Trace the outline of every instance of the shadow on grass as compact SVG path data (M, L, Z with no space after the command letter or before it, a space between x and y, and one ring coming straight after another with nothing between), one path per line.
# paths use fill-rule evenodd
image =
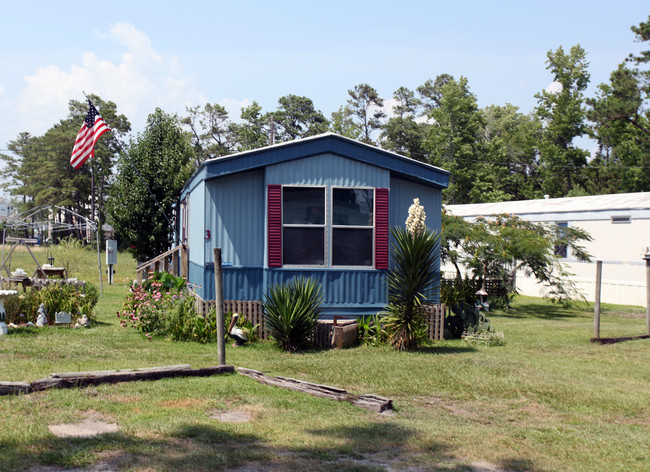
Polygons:
M189 470L197 472L223 470L245 472L258 471L293 471L297 470L351 472L365 472L401 469L415 464L420 469L458 472L476 469L472 464L455 459L445 443L434 438L421 438L417 431L388 421L382 422L369 421L355 426L341 426L305 431L304 436L312 438L323 438L319 446L286 448L276 446L253 434L233 432L232 426L224 424L185 424L170 434L155 438L146 438L121 432L108 434L93 438L46 438L28 445L12 441L0 445L0 469L57 472L68 470L107 470L116 471L142 469L166 472ZM507 471L524 470L534 472L539 471L530 460L520 458L512 458L502 462Z
M8 336L25 337L31 337L39 335L39 328L30 326L20 326L22 327L10 328L7 334Z
M414 350L414 352L443 355L446 354L458 354L475 352L477 349L472 346L464 346L460 345L456 346L434 346L423 346L418 348Z
M565 307L559 304L552 304L551 302L541 301L539 302L522 302L517 304L514 308L495 312L499 317L519 319L528 318L536 318L553 320L566 319L574 317L582 311L575 306ZM582 308L586 309L589 308L585 306Z

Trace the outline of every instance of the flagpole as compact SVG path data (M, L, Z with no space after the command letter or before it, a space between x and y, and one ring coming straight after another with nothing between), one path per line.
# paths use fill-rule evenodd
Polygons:
M114 133L111 128L107 126L108 130L111 131L111 135L117 145L119 153L126 158L126 162L132 167L136 175L140 178L156 205L158 209L166 221L168 226L168 230L172 236L175 230L170 220L163 210L162 206L150 188L147 182L138 170L133 161L123 147L120 141ZM94 163L91 159L91 182L92 204L91 209L94 218L95 187L94 176ZM83 92L91 107L96 109L88 96ZM100 263L100 286L101 284L101 260Z

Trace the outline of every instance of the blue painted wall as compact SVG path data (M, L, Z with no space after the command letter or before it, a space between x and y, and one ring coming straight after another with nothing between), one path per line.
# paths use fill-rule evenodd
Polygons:
M235 267L262 267L264 263L265 231L265 199L264 174L263 169L219 178L206 182L207 191L205 211L206 217L206 228L210 229L211 239L204 242L205 262L213 262L213 249L221 246L223 263Z
M204 235L203 230L205 227L205 210L206 206L205 193L205 182L196 186L192 192L187 195L187 201L188 223L187 231L188 245L190 249L189 254L189 261L202 265L204 262L203 241Z

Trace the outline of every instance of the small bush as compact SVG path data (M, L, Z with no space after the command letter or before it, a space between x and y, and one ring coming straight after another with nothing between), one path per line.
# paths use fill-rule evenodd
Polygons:
M375 347L387 343L389 339L389 336L385 329L383 328L380 315L379 314L362 317L357 320L359 327L359 343L362 345L366 345Z
M294 352L304 348L310 335L314 330L320 314L320 308L323 298L322 290L317 281L299 276L286 283L272 286L264 296L263 307L266 325L278 345L284 350Z
M214 307L205 317L197 313L194 298L188 294L185 279L166 273L152 273L141 285L133 284L121 310L117 315L121 319L120 323L122 327L129 327L139 330L149 339L153 336L167 336L175 341L192 341L202 343L217 342L217 334L216 317ZM254 342L258 339L254 331L257 327L241 316L237 324L241 329L250 329L249 342ZM224 317L226 326L229 324L232 314L230 313Z
M500 346L505 344L505 337L503 332L499 331L494 331L489 328L482 326L469 331L464 332L462 335L463 340L471 344L482 344L488 346Z
M80 287L68 285L51 285L38 290L33 289L26 293L9 297L5 302L5 308L7 315L7 323L11 322L17 324L36 321L39 305L44 304L47 314L48 323L54 323L56 313L62 311L69 312L74 320L85 314L90 319L94 319L93 310L98 300L98 292L96 286L87 283L85 295Z

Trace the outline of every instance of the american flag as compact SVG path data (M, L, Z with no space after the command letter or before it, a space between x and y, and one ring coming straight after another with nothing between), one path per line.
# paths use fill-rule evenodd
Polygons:
M101 135L110 130L106 123L101 116L92 103L89 100L89 110L85 119L81 127L75 142L70 162L73 168L77 169L83 165L89 157L94 156L94 148L97 141Z

